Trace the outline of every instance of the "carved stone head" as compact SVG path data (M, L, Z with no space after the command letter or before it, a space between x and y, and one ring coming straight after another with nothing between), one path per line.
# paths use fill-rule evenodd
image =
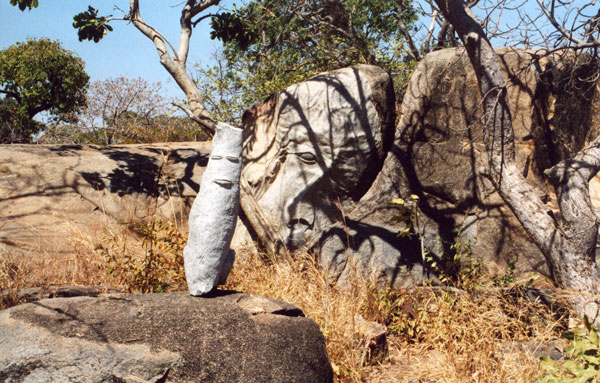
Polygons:
M370 185L381 166L386 150L393 139L394 95L389 75L381 69L373 66L359 66L321 74L302 83L290 87L274 96L263 104L246 113L243 124L247 135L244 146L244 168L242 172L242 207L259 238L270 250L279 251L284 246L289 249L312 245L320 233L342 218L341 209L350 209L352 199L358 199Z

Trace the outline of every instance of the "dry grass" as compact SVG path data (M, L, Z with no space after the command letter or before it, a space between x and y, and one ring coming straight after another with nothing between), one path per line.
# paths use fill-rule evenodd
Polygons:
M7 252L0 252L0 290L13 289L20 289L30 287L43 287L51 285L104 285L109 283L101 259L95 254L93 245L86 239L74 235L68 239L72 251L65 253L50 253L33 249L27 254L14 255Z
M318 323L327 339L327 349L336 373L337 382L533 382L541 373L535 351L559 337L566 324L566 318L542 305L534 303L524 295L518 284L509 284L501 286L480 285L468 293L462 290L425 287L409 291L376 290L368 282L357 279L343 290L328 285L326 273L316 264L313 257L306 253L276 260L266 259L248 251L235 265L226 287L285 301L297 306ZM377 321L388 326L389 357L375 366L365 366L361 363L362 349L354 318L359 314L369 320Z
M425 287L409 291L378 290L369 283L357 277L342 289L330 285L327 275L307 252L272 260L251 249L239 253L225 288L261 295L291 303L301 308L306 315L317 322L326 338L328 352L334 368L336 381L340 382L533 382L541 374L536 349L558 338L566 325L564 317L525 297L519 283L506 284L490 282L490 278L479 277L478 281L469 281L474 287L467 292L460 289ZM6 254L0 255L0 289L16 290L25 287L67 284L80 285L101 285L135 291L137 287L129 285L133 279L108 275L105 255L95 249L98 244L110 245L116 254L127 253L139 261L148 254L148 243L143 243L140 237L125 230L107 235L102 243L101 238L84 238L73 232L70 239L73 251L66 257L33 256L16 258ZM364 365L362 340L357 335L357 315L387 326L389 355L376 365ZM180 280L175 275L172 280L178 281L172 288L181 288ZM184 273L180 264L177 270L170 268L169 272Z

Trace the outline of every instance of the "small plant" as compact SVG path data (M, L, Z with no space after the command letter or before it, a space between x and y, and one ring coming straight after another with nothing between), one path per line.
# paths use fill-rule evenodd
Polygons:
M412 194L407 200L400 198L394 198L390 205L398 209L398 213L392 217L392 221L404 225L403 229L397 234L400 237L405 237L413 235L417 235L419 239L423 264L427 264L438 276L441 282L452 284L461 289L469 290L473 288L476 280L480 273L481 267L480 262L472 256L471 244L470 241L463 241L460 228L456 230L456 241L450 245L450 252L443 254L441 258L434 257L424 245L423 234L423 229L418 208L419 196Z
M470 239L464 242L461 235L461 229L456 229L456 241L449 246L450 252L444 253L440 259L428 255L426 259L431 269L435 271L442 283L451 284L460 289L471 291L475 286L481 271L481 262L473 257Z
M516 277L514 272L515 270L515 261L510 261L508 265L508 268L506 272L502 274L495 276L492 278L492 282L496 285L500 286L504 286L512 284L516 281Z
M414 343L419 341L423 331L421 326L426 317L426 310L418 303L418 297L409 294L404 290L394 290L389 287L379 289L369 283L368 288L369 299L362 309L364 316L376 321L387 326L389 332L402 338L409 343Z
M144 293L157 292L162 292L170 290L182 290L185 286L185 279L183 267L183 249L186 239L175 227L172 222L165 222L161 220L156 220L138 227L142 240L143 256L135 256L127 247L126 242L115 235L104 237L104 245L99 245L95 248L105 259L105 268L109 275L116 279L119 285L123 285L130 291L140 291Z
M392 221L397 223L404 224L404 228L397 235L400 237L404 237L416 234L420 234L418 231L418 223L419 213L417 209L419 198L416 194L411 194L408 200L401 198L394 198L390 204L398 210L397 214L392 217Z
M587 317L584 317L584 328L563 332L563 338L567 339L571 341L566 351L566 356L563 362L558 362L546 357L542 358L541 363L541 367L546 371L538 380L538 382L551 383L596 383L600 382L600 339L597 331L589 321Z
M420 216L418 208L419 196L412 193L407 200L400 198L394 198L390 204L392 206L398 209L398 213L392 217L392 221L398 223L403 224L404 228L397 234L400 237L405 237L413 235L417 235L419 239L421 255L424 263L425 263L429 251L425 248L423 238L423 229L421 226Z

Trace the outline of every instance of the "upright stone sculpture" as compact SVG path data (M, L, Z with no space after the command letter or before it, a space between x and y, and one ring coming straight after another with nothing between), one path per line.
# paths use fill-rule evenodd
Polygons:
M229 248L232 236L236 225L240 193L239 184L242 161L241 153L243 137L242 130L219 122L212 144L212 148L209 161L203 176L199 193L192 206L189 219L189 234L188 241L184 249L184 262L187 284L191 295L199 296L210 292L219 284L225 283L234 260L234 252Z

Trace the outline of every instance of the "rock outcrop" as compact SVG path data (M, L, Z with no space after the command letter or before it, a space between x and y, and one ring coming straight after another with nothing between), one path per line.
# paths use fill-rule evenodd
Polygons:
M517 272L537 271L547 275L548 271L544 258L491 185L480 173L487 160L482 138L483 120L477 83L467 53L461 49L446 49L429 54L416 68L404 98L394 143L382 169L370 189L346 218L346 227L335 226L321 238L321 263L331 269L331 275L344 280L358 269L360 275L400 288L419 283L431 277L423 260L420 240L432 256L440 258L453 253L452 244L457 242L470 243L472 254L481 260L487 269L502 268L513 261ZM552 208L556 208L554 192L544 181L543 170L572 155L598 133L595 123L599 117L594 114L595 85L580 81L589 69L583 57L556 54L534 60L535 52L500 49L498 53L511 81L507 88L509 104L512 113L518 161L525 176L545 193L544 199ZM418 235L398 239L396 234L403 229L403 224L392 222L392 217L398 213L398 208L389 205L393 198L408 198L412 194L418 195L418 219L412 223Z
M237 382L304 382L309 383L332 382L332 371L325 348L324 338L315 322L303 316L300 310L288 304L247 294L220 291L211 298L192 297L185 293L174 293L139 295L133 294L109 294L96 297L83 297L47 299L14 307L0 312L0 381L8 383L25 382L128 382L194 382L226 383Z
M202 173L208 159L209 143L174 143L172 144L95 146L72 145L0 145L0 250L13 254L64 254L73 250L73 245L68 242L69 238L90 236L99 241L107 227L113 229L149 219L155 215L179 223L184 222L197 192Z
M261 242L273 253L315 244L322 232L343 219L342 211L350 208L353 200L358 200L368 188L381 168L385 155L393 140L395 109L393 86L388 72L373 66L362 65L320 74L306 81L281 91L262 105L248 111L244 116L243 127L247 134L243 152L245 161L241 182L242 190L241 205L251 227Z

